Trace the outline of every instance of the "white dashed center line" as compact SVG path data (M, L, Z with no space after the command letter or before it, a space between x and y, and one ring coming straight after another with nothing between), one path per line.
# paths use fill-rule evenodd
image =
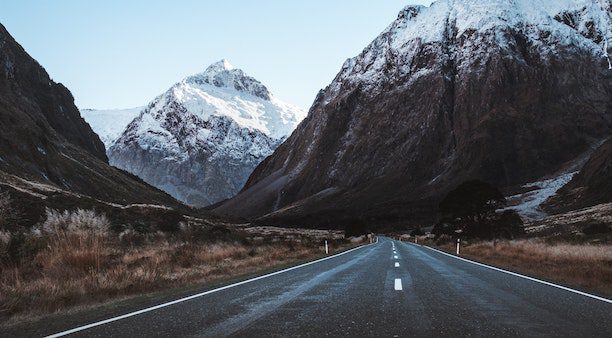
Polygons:
M396 277L395 282L394 289L397 290L402 290L402 283L401 279L397 278Z

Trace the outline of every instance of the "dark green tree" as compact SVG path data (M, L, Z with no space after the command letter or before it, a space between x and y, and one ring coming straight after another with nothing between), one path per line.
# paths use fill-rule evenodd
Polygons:
M439 210L443 218L448 218L459 225L470 224L480 224L485 222L495 216L495 210L501 208L506 205L506 200L502 193L494 186L485 182L477 180L471 180L463 183L453 190L449 192L445 198L439 203Z
M420 227L417 227L410 232L410 236L421 236L425 235L425 234Z
M364 235L370 233L370 227L368 222L361 218L354 218L347 221L345 225L345 229L344 230L346 238L351 237Z
M504 210L499 216L496 221L492 224L494 229L494 238L513 238L524 234L523 222L520 216L513 210Z
M442 220L441 224L446 224L445 228L441 226L436 230L441 233L454 227L462 232L463 237L496 238L502 237L511 238L522 233L522 221L515 211L508 210L501 212L497 211L506 206L506 199L496 186L477 180L471 180L463 183L449 193L439 204L439 212Z

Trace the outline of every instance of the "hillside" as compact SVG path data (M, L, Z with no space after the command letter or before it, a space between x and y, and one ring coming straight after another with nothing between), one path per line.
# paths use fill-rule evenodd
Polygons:
M148 185L136 177L109 165L104 146L98 137L81 117L69 90L59 83L53 81L42 66L31 57L10 35L0 24L0 184L11 185L12 178L18 177L34 184L42 183L75 193L110 202L126 204L133 203L152 203L174 205L180 204L168 195Z
M256 168L241 193L215 210L220 213L244 216L266 223L319 226L337 226L362 218L378 224L433 222L440 196L467 179L480 179L504 188L536 181L558 171L612 133L611 94L608 36L612 26L610 3L575 0L554 1L504 1L440 0L429 6L408 6L362 53L346 62L331 84L319 93L307 117L286 142Z

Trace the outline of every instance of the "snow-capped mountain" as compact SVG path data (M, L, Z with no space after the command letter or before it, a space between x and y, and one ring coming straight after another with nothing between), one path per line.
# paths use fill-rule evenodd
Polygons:
M504 187L526 184L559 171L564 164L575 159L612 132L612 73L609 59L612 30L611 0L438 0L430 6L409 6L359 55L346 61L332 83L319 93L304 122L269 158L256 168L241 193L215 210L219 212L249 217L262 217L269 223L306 225L318 222L339 225L339 220L349 222L357 217L380 222L429 222L435 219L437 203L445 193L463 181L476 178Z
M109 149L112 144L116 141L131 121L134 120L145 107L135 107L137 108L119 109L80 109L80 113L83 118L90 125L93 130L100 138L104 144L106 149Z
M516 57L522 57L520 48L528 47L542 58L550 57L568 48L584 50L591 53L595 61L604 61L607 68L612 69L608 51L612 33L612 6L610 0L494 0L487 1L475 0L441 0L433 3L430 7L420 6L408 6L400 12L398 18L357 57L348 59L331 85L331 95L336 94L341 87L363 85L367 89L374 89L395 79L400 80L409 75L413 81L431 71L436 71L435 67L424 67L414 62L425 53L439 46L443 54L458 72L481 68L490 54L511 52ZM516 34L520 35L519 41Z
M274 97L265 86L239 69L233 68L225 59L210 66L202 73L187 77L153 100L125 130L108 151L110 163L137 175L147 182L169 193L178 199L195 206L205 206L230 197L239 191L254 168L266 157L291 133L306 114L302 109L283 102Z

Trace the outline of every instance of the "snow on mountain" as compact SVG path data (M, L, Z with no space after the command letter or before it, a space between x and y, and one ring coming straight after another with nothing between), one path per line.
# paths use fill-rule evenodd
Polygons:
M540 220L550 215L546 210L548 201L551 197L556 199L560 197L558 194L559 190L564 187L580 172L592 155L604 142L604 140L596 143L588 150L565 165L562 169L555 173L541 178L536 181L523 184L522 188L526 190L511 196L507 196L508 206L506 209L515 210L525 220Z
M305 110L283 102L274 97L265 86L239 69L234 69L227 60L222 60L208 67L205 72L188 77L183 81L175 85L172 89L174 97L190 111L205 119L212 115L224 115L235 121L239 126L249 129L256 129L275 139L280 139L289 135L306 115Z
M252 170L280 144L296 127L306 114L304 110L276 99L263 84L232 66L224 59L208 67L204 72L187 77L153 100L134 121L129 124L121 136L109 149L109 159L112 164L133 173L153 185L166 191L178 199L196 206L204 206L232 196L241 189Z
M609 50L612 28L612 4L609 0L439 0L428 6L408 6L401 10L397 18L357 56L347 60L329 86L320 92L309 111L309 116L271 156L259 165L240 194L217 207L217 212L259 219L269 224L305 226L315 223L339 227L341 221L358 217L384 222L412 222L416 225L435 220L438 201L449 191L465 180L478 178L503 188L520 186L557 172L565 163L585 152L589 146L611 134ZM534 187L542 191L530 197L536 206L570 177L565 175L558 180L539 182Z
M605 0L438 0L429 7L411 5L404 8L394 22L389 26L358 56L347 60L332 85L332 94L337 93L342 85L353 85L360 84L372 89L385 82L388 77L399 77L411 73L416 65L408 61L421 52L421 46L434 43L445 44L456 37L468 38L473 35L479 36L476 43L466 46L469 50L457 51L451 47L445 51L451 59L458 53L467 52L470 56L461 60L457 68L470 69L474 62L487 58L482 55L501 49L509 48L514 39L506 33L510 30L523 32L530 43L537 47L542 54L554 53L560 47L575 47L590 51L597 58L606 59L608 67L612 70L612 65L609 58L610 39L612 39L612 1ZM424 75L432 69L421 69L419 73L412 73L414 79ZM389 64L397 66L389 69Z
M91 127L95 133L99 136L107 150L116 141L129 123L136 117L144 107L135 107L137 108L121 109L81 109L80 114Z
M542 219L549 215L540 206L545 202L573 178L577 171L571 171L573 172L564 173L556 177L551 178L525 184L521 187L531 189L526 192L508 197L509 204L517 203L513 205L505 209L517 211L519 215L528 220L537 220Z

